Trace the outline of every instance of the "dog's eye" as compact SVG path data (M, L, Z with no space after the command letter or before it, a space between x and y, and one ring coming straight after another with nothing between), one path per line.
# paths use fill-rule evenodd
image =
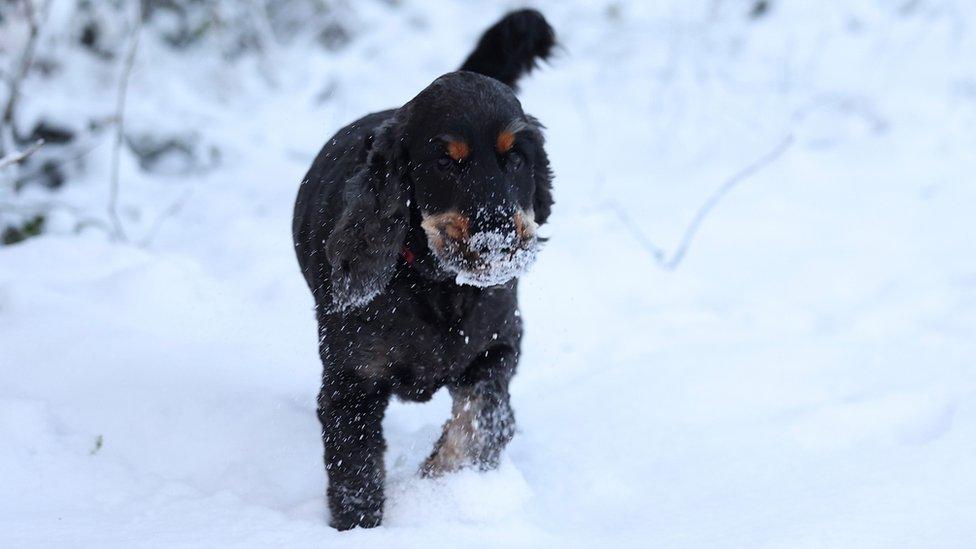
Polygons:
M455 162L452 158L446 157L441 157L436 160L435 164L438 169L442 171L448 171L454 166Z
M509 171L518 171L521 167L523 163L523 157L517 150L513 150L506 155L505 163L506 167Z

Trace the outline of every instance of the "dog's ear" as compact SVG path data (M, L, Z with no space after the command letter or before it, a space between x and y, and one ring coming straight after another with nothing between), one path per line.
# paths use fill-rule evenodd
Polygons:
M408 226L408 198L404 178L406 162L400 143L400 125L394 119L382 125L366 139L365 146L368 150L364 167L348 182L344 196L344 209L326 243L327 257L332 269L331 288L333 304L337 310L345 310L365 305L384 289L392 276L398 257L402 250Z
M526 115L530 125L529 132L529 140L531 144L529 152L535 186L535 193L533 199L533 206L536 224L542 225L548 220L554 200L552 193L552 183L553 175L548 157L544 147L545 139L543 134L544 126L534 117Z

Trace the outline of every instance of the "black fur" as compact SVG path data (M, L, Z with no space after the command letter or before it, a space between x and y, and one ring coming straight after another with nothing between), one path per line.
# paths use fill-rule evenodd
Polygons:
M475 72L492 77L514 88L518 79L536 67L538 60L547 60L556 42L554 32L541 13L530 8L510 13L485 32L474 50L463 64L461 70Z
M539 49L535 33L543 29L551 45L553 32L536 11L512 14L490 29L464 67L482 70L498 80L464 70L441 76L402 108L371 114L340 130L321 150L302 183L296 202L292 234L299 262L316 304L323 375L318 411L322 427L332 525L339 529L377 526L382 519L385 444L380 426L390 396L425 402L441 387L447 387L456 401L464 403L465 422L479 425L477 432L463 434L464 465L491 469L514 432L514 420L507 389L518 361L522 328L517 306L517 278L487 288L457 283L445 251L431 249L431 235L420 226L424 217L454 211L467 216L471 231L513 232L511 212L535 212L535 223L544 224L552 208L551 174L539 123L524 113L510 86L549 48ZM511 152L498 152L495 137L514 119L524 123ZM445 156L442 140L446 134L470 144L470 155L459 162ZM511 43L509 48L492 49L498 37L533 40L528 50ZM436 474L431 463L451 438L448 425L424 472Z

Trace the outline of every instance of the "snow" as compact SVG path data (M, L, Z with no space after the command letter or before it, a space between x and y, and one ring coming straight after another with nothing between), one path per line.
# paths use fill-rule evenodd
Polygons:
M478 270L459 270L456 277L456 283L485 287L497 286L524 275L535 261L542 244L537 238L532 238L527 242L520 242L514 231L482 231L472 235L467 245L470 250L478 250L479 255L476 264Z
M286 547L437 546L496 547L972 547L976 512L976 243L972 213L976 164L976 8L963 0L775 2L766 17L751 21L746 2L538 2L564 44L556 60L523 82L522 104L546 125L558 204L542 235L550 238L520 285L526 339L512 394L519 430L497 471L420 480L416 469L432 447L451 404L443 392L425 405L393 403L386 417L388 502L382 528L339 533L327 527L316 396L320 372L311 299L296 265L289 230L294 193L312 157L334 130L364 113L401 104L441 73L452 69L503 8L488 2L356 2L352 43L333 53L298 42L278 48L272 61L224 63L200 49L189 63L144 34L130 85L127 117L133 130L192 134L220 150L217 169L166 175L141 172L134 156L123 153L120 211L131 243L112 242L98 226L75 231L76 211L104 221L111 159L110 139L98 136L63 191L24 190L27 200L67 203L53 216L46 235L0 249L0 546L7 547ZM29 80L25 108L31 113L112 112L117 74L70 50L62 80ZM698 207L730 177L793 135L793 146L731 190L705 219L682 262L672 271L662 270L641 239L672 252ZM622 209L641 234L619 218Z

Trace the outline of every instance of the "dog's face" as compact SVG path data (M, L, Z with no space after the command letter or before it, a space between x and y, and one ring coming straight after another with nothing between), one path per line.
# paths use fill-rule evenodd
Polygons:
M511 89L495 80L471 73L452 73L437 80L410 103L410 116L403 130L403 146L409 161L408 174L428 245L443 267L457 275L458 282L484 286L499 284L519 275L531 264L540 245L537 229L548 214L550 173L540 130L536 122L525 114ZM542 212L535 211L540 200L544 203Z
M520 275L532 262L541 244L536 228L546 222L552 206L551 172L539 123L524 113L511 88L501 82L479 74L461 71L440 77L365 137L363 169L345 182L345 204L326 242L326 254L332 268L330 290L337 311L364 305L382 291L394 273L405 246L426 244L442 269L454 274L458 283L485 286L500 285ZM417 267L427 271L429 262L421 261ZM423 250L408 248L411 253Z

